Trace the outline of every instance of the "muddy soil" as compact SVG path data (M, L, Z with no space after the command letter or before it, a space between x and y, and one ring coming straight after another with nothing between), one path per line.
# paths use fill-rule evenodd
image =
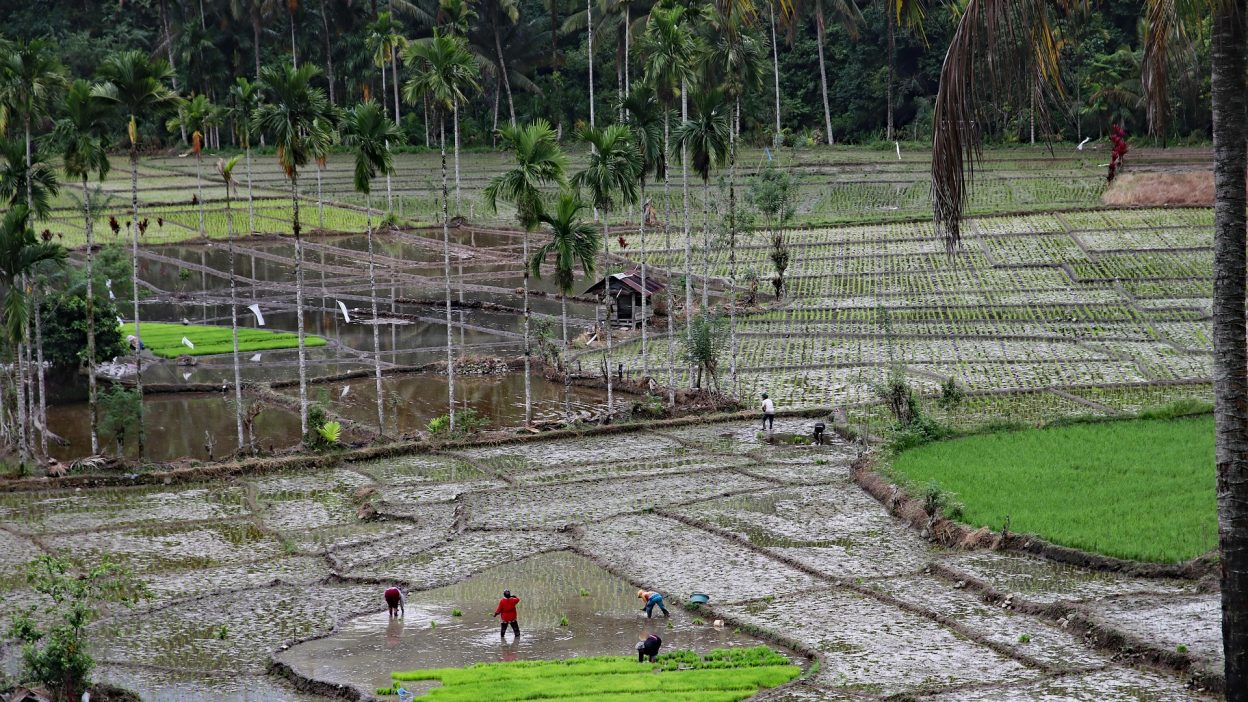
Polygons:
M736 422L427 453L313 471L237 478L208 484L65 490L0 495L0 628L17 608L40 602L14 568L40 551L86 557L118 553L148 582L155 596L130 612L110 612L94 629L100 679L133 688L149 699L312 700L343 685L368 691L394 670L505 659L627 653L646 626L657 626L672 647L703 648L764 640L820 662L817 675L759 696L772 702L898 698L947 702L993 700L1214 700L1196 689L1220 665L1216 600L1189 581L1098 572L1015 553L947 550L931 544L893 518L849 478L858 447L837 440L823 447L773 445L761 440L754 422ZM521 643L500 645L491 611L503 586L523 597ZM641 586L659 588L674 606L672 625L643 618L634 591ZM1182 644L1191 667L1187 674L1137 667L1167 659L1137 655L1141 649L1174 650ZM387 620L380 592L389 583L410 588L409 608L401 625ZM323 682L317 694L299 692L270 668L274 654L300 678ZM710 606L696 613L679 607L694 591L710 595ZM777 432L806 433L811 420L781 419ZM15 670L18 653L9 645L0 655L4 670ZM722 631L704 625L717 618L728 622ZM1133 654L1111 642L1132 641Z

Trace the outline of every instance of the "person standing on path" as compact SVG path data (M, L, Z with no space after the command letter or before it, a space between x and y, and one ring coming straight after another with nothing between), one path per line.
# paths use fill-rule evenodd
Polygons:
M774 430L775 408L773 401L769 397L767 393L762 393L762 400L763 424L763 430L768 432L769 436Z
M493 616L501 616L500 638L505 640L506 632L509 624L516 638L520 636L520 631L517 620L517 613L516 606L521 599L512 595L510 590L504 590L502 600L501 598Z
M384 591L384 598L388 606L390 617L402 616L405 614L404 610L405 598L401 590L397 586L393 586Z
M653 591L648 591L643 589L638 591L638 598L645 603L642 609L646 614L648 618L652 617L653 608L657 606L663 613L665 617L670 617L670 614L664 605L663 597L660 593Z

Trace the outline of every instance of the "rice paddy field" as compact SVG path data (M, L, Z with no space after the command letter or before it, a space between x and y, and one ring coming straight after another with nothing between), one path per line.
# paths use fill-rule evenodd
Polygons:
M184 356L195 356L233 353L233 334L231 329L217 326L191 325L149 322L140 324L143 343L155 355L166 359ZM239 330L239 353L267 350L296 348L298 335L259 329L244 328ZM325 339L317 336L307 336L305 340L305 347L318 347L327 344ZM130 323L121 325L123 335L133 333L134 325Z

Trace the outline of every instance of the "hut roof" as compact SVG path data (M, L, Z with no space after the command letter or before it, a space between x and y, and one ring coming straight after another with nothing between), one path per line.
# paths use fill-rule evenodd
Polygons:
M647 297L664 290L665 286L652 276L647 275L643 289L640 268L635 268L627 273L617 273L601 280L585 290L585 294L600 294L605 286L608 279L613 279L615 284L613 287L622 286Z

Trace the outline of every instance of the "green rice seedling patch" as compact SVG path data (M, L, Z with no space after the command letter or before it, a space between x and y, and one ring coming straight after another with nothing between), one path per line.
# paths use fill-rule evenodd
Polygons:
M230 353L233 349L231 329L225 327L146 322L141 324L142 343L154 354L163 358L175 358L185 355L195 356ZM267 350L295 348L297 344L297 334L250 328L239 328L239 353ZM322 337L306 335L305 347L325 346L328 342ZM133 328L131 323L121 324L122 334L133 334ZM194 348L186 346L183 342L184 337L193 343Z
M735 702L752 696L760 690L779 686L798 676L801 671L784 656L763 645L754 648L718 649L703 655L685 651L661 655L656 663L646 664L627 657L582 657L563 660L476 664L463 668L435 669L394 673L395 688L377 690L379 694L392 694L407 681L440 681L443 685L428 692L429 699L444 702L539 700L560 700L564 702L588 702L602 700L617 702Z
M1063 545L1122 558L1156 562L1176 562L1199 556L1216 547L1217 529L1213 468L1214 423L1210 415L1170 420L1130 420L1082 424L977 435L923 446L898 454L890 467L899 479L916 486L934 484L961 503L964 522L1001 529L1008 519L1010 531L1034 534Z

